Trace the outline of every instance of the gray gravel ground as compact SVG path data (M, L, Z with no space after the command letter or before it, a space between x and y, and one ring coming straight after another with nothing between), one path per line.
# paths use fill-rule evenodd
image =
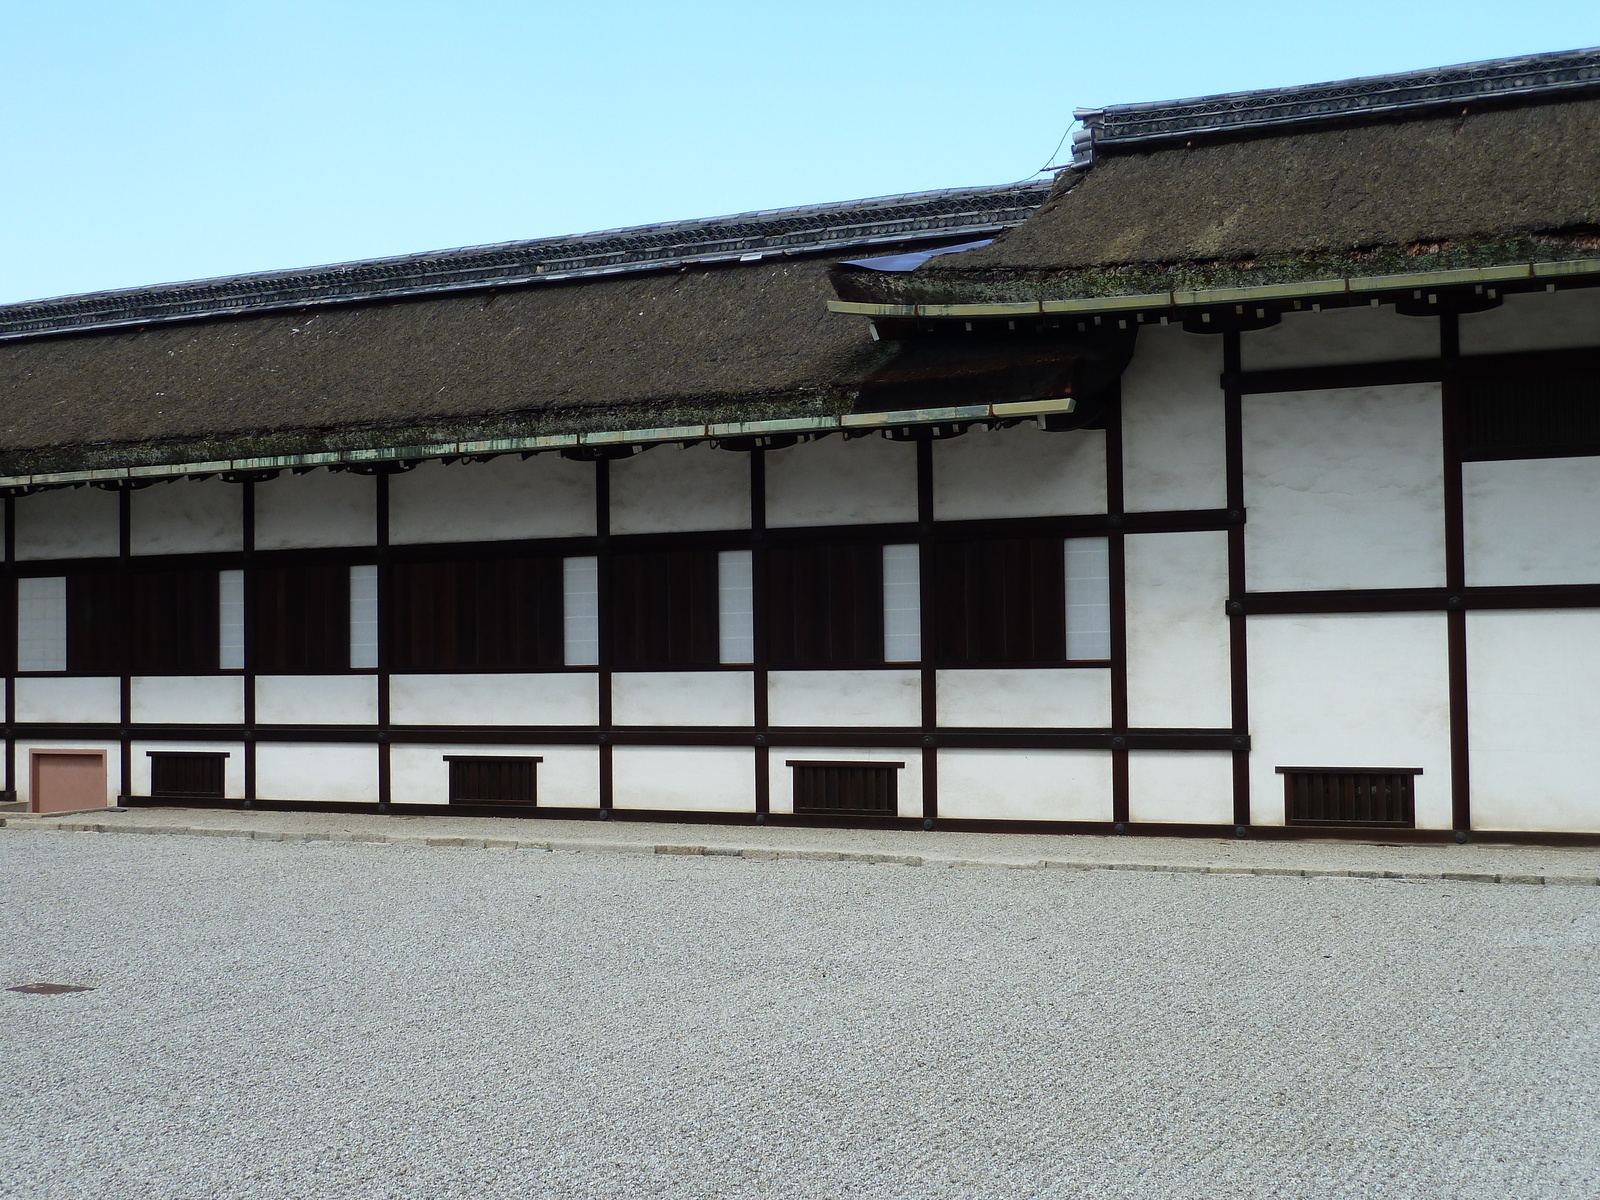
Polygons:
M1593 1197L1600 1193L1599 888L1135 872L939 870L847 863L65 833L0 831L0 986L44 980L96 987L61 997L0 993L0 1196L145 1200L613 1197Z

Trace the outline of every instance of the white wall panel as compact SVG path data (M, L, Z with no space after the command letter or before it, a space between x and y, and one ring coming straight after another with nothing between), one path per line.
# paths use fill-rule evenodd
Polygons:
M395 544L415 544L591 536L595 533L595 464L566 460L554 454L540 454L526 460L509 453L482 463L424 463L414 470L390 477L390 541Z
M870 436L849 440L838 434L766 454L767 525L774 528L916 521L917 516L915 444Z
M938 751L939 815L951 818L1080 821L1109 821L1112 815L1111 754L1104 751L1044 751L964 749Z
M120 679L113 677L83 677L41 678L16 679L16 717L19 722L63 723L115 722L121 720L120 699Z
M54 490L19 498L15 502L15 552L18 560L106 557L119 554L118 494L90 486Z
M1471 462L1463 463L1466 583L1471 586L1586 583L1600 582L1600 456Z
M937 672L937 718L942 727L1109 727L1111 718L1110 669L1086 667L1082 668L970 669L948 669Z
M130 548L134 555L219 552L234 552L242 549L242 486L214 478L197 481L181 480L159 484L130 493Z
M1460 352L1469 355L1600 346L1600 288L1589 287L1549 293L1541 292L1507 295L1500 307L1479 313L1465 314L1460 318Z
M1472 826L1483 829L1600 832L1600 611L1480 611L1467 613Z
M754 812L755 805L755 758L753 749L720 747L616 747L613 752L613 807L620 809L659 809L693 811Z
M377 678L369 675L275 676L262 675L256 680L256 718L263 724L369 724L377 721Z
M390 690L391 719L397 725L592 725L598 722L598 681L594 672L522 674L439 674L391 676Z
M378 749L375 745L259 742L257 746L256 774L257 794L261 799L343 802L376 802L378 798Z
M1233 824L1232 754L1225 751L1129 751L1129 819L1134 822L1220 824Z
M1253 824L1280 825L1285 821L1283 780L1276 767L1386 767L1423 769L1414 786L1418 828L1451 828L1451 784L1446 623L1444 614L1386 615L1252 617L1248 624L1252 815Z
M1441 586L1444 582L1442 425L1439 385L1422 384L1246 396L1243 403L1246 570L1250 590L1285 590Z
M259 550L293 548L375 545L376 532L376 477L317 469L303 476L286 472L274 480L255 486L255 546Z
M772 725L805 727L918 725L921 721L920 676L916 670L882 670L844 671L772 671L769 676L769 716Z
M903 764L896 772L897 816L920 818L923 812L921 754L917 749L837 748L806 747L802 748L773 748L769 754L769 810L774 813L792 814L794 810L794 769L789 762L862 762Z
M1141 327L1136 352L1121 380L1125 509L1129 511L1161 511L1226 507L1225 399L1220 385L1222 338L1212 335L1188 334L1179 325Z
M751 513L751 459L748 453L725 451L703 443L687 447L667 444L610 464L611 531L616 534L749 529Z
M245 680L237 676L151 676L132 678L130 682L131 717L135 723L172 724L198 723L211 724L243 722Z
M1008 429L990 430L975 426L962 436L933 443L934 516L938 520L979 519L1104 513L1106 509L1105 431L1045 432L1030 421Z
M613 720L618 725L665 726L681 725L746 726L754 724L754 675L745 671L702 672L662 671L618 673L612 676Z
M19 740L15 745L15 775L17 798L25 803L31 803L31 778L30 749L104 750L106 757L106 807L114 806L122 793L120 743L114 741L37 739L39 740Z
M1231 723L1230 631L1224 609L1228 587L1227 533L1219 531L1204 532L1129 535L1125 541L1129 721L1134 727L1228 727Z
M1286 312L1278 325L1264 329L1244 332L1241 336L1241 363L1244 370L1267 369L1438 358L1440 350L1438 318L1402 316L1389 306L1364 306L1315 312Z
M151 763L148 752L205 752L226 754L224 761L224 791L226 798L241 799L245 796L244 774L245 750L243 743L192 741L173 741L149 742L133 741L130 746L131 796L149 796L151 789Z
M525 745L455 745L443 743L427 745L397 744L391 747L391 801L395 804L447 804L449 795L449 767L444 756L530 756L542 759L536 766L536 804L550 808L599 808L599 752L597 747Z

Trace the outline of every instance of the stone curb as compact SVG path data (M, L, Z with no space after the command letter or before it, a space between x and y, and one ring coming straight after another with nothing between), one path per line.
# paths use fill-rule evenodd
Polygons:
M23 830L143 834L232 838L280 842L343 842L438 848L550 851L574 851L671 856L732 857L763 861L788 860L953 868L1086 871L1091 870L1310 878L1346 878L1484 883L1544 886L1600 886L1600 876L1485 872L1310 868L1088 861L984 859L789 848L651 844L570 839L528 840L450 836L394 835L372 832L291 832L190 826L48 821L33 818L22 823L0 819L0 826Z

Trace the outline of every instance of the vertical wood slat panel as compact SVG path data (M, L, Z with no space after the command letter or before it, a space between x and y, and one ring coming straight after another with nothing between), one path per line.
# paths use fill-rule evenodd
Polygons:
M635 667L711 665L719 662L718 611L718 563L716 551L688 550L617 554L611 560L611 623L614 665L619 668Z
M882 546L875 544L777 548L768 552L768 583L771 660L777 666L866 665L883 662L883 605Z
M266 567L255 569L250 601L254 621L249 632L257 671L265 673L344 670L350 663L349 566L340 564L285 567Z
M124 614L125 597L122 577L113 571L68 575L66 586L66 618L67 669L72 672L120 674L123 663L119 634Z
M564 662L562 559L543 557L393 564L390 609L392 667L396 670L431 670L554 667Z
M1402 827L1414 827L1414 772L1377 769L1365 770L1304 770L1280 769L1285 777L1286 820L1291 825L1384 825Z
M1058 538L1015 538L938 544L935 549L939 597L938 660L949 663L1036 663L1065 661L1065 582L1062 540Z
M452 756L449 760L449 802L454 803L496 803L536 805L536 764L543 760L533 756L516 758Z
M897 777L901 764L814 762L792 760L788 764L793 772L794 812L800 815L846 815L892 817L898 814Z
M133 674L196 673L217 670L220 621L218 571L190 570L133 573L130 577L128 598L130 643L127 649L128 668Z
M150 795L161 797L186 797L220 799L225 797L225 754L201 752L149 752L151 772Z

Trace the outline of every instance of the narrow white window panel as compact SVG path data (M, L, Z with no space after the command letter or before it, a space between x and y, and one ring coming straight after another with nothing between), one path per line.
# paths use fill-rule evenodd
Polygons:
M883 546L884 658L886 662L913 662L921 659L920 563L919 546L912 544Z
M352 668L375 668L378 664L378 619L377 566L369 564L350 567L350 663Z
M242 570L224 570L219 572L219 666L225 670L241 670L244 666L244 581Z
M719 620L719 661L725 664L744 664L754 662L754 612L752 552L748 550L720 551L718 556Z
M66 581L64 577L24 578L17 581L18 596L17 665L19 671L62 671L66 669Z
M1066 650L1068 660L1102 660L1110 657L1110 604L1109 541L1104 538L1073 538L1065 540Z
M570 557L563 560L564 662L570 666L590 666L599 663L599 619L598 560L594 557Z

